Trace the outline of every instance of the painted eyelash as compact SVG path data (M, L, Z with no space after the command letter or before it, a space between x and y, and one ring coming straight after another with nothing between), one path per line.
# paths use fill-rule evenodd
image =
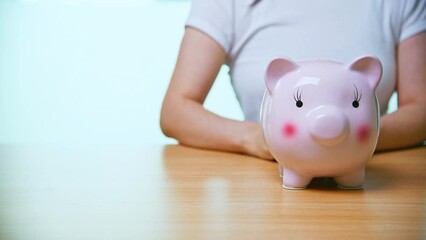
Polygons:
M296 94L297 95L293 94L293 96L295 101L298 102L296 101L301 101L301 91L300 93L298 88Z
M354 93L354 97L355 101L359 101L358 102L361 100L362 96L362 92L360 93L355 85L354 86L355 90Z
M362 92L360 93L355 85L354 84L355 89L354 94L354 99L356 99L352 102L352 106L355 108L358 108L360 104L360 101L362 97Z
M301 90L300 93L298 88L295 96L293 93L293 96L296 103L296 107L301 108L303 106L303 102L301 100Z

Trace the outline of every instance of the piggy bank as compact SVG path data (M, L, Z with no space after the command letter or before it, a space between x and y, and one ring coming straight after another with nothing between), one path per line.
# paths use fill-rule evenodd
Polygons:
M379 107L375 91L380 81L382 73L382 63L374 56L363 56L350 63L343 63L327 60L310 60L296 63L289 59L283 58L276 58L269 63L265 76L266 89L261 110L261 122L265 142L272 155L279 164L283 187L287 189L305 189L314 177L330 177L334 178L339 187L345 189L361 189L364 181L366 163L372 155L377 143L379 131Z

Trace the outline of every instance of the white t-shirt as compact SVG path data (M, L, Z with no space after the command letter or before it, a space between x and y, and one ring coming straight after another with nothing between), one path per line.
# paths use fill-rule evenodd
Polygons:
M298 61L320 58L327 59L348 63L362 55L376 55L381 61L384 68L383 77L377 92L382 114L386 111L389 100L396 86L396 46L402 41L418 33L426 30L426 0L292 0L262 0L255 4L256 0L194 0L186 25L197 29L207 34L221 45L228 55L227 64L230 69L230 76L234 90L242 108L246 120L259 122L259 115L262 98L265 89L264 78L267 65L274 57L286 57Z

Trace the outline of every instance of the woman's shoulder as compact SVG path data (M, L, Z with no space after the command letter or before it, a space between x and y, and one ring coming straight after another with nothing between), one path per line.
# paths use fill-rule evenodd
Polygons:
M426 0L412 0L390 1L382 0L383 11L389 20L394 32L397 34L396 38L399 43L406 39L418 33L426 30Z

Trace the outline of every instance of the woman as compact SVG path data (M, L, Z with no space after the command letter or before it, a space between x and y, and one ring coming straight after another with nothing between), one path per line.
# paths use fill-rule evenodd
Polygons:
M426 1L422 0L391 1L381 0L353 0L349 1L329 0L308 1L272 0L194 0L182 42L176 66L164 100L161 115L161 127L165 135L175 138L182 144L196 147L243 153L267 159L273 159L264 142L258 116L265 87L263 77L266 66L271 59L278 56L285 56L297 61L316 58L331 59L343 62L348 62L362 55L376 55L382 62L384 69L382 80L377 92L381 110L381 126L377 150L386 150L406 147L421 143L426 137ZM233 86L244 113L245 121L238 121L221 117L203 108L203 103L223 63L228 65ZM398 110L386 115L388 100L395 90L398 94Z

